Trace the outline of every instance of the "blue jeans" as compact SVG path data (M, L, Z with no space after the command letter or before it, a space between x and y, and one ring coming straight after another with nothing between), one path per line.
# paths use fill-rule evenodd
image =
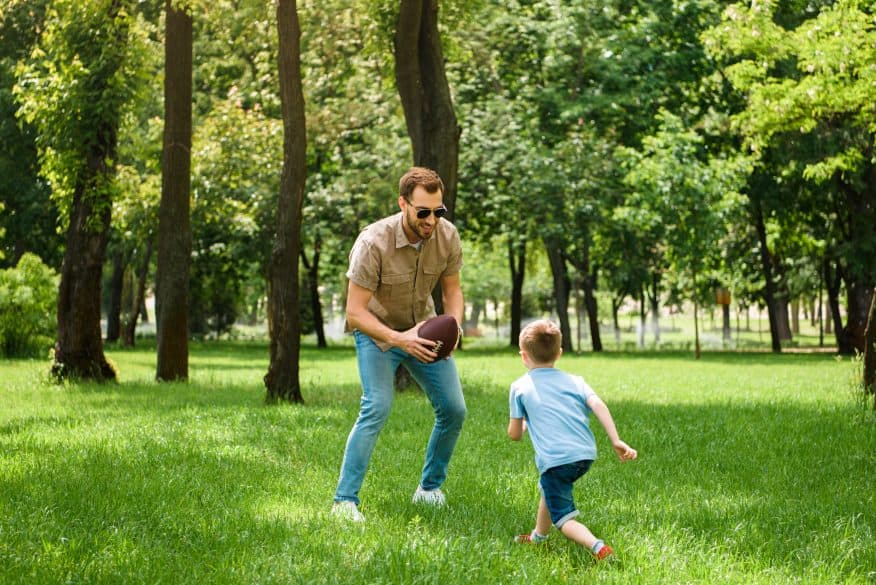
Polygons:
M359 415L348 437L334 500L359 502L358 494L364 479L378 436L389 416L393 401L395 372L400 364L406 367L428 396L435 413L435 421L427 447L420 483L423 489L432 490L441 486L446 478L446 472L466 415L466 407L458 374L453 358L425 364L396 347L383 352L366 334L354 331L358 366L363 389Z
M576 462L560 465L546 470L540 477L539 486L543 496L553 524L559 529L567 521L580 515L573 500L573 486L576 480L585 474L591 467L593 460L581 460Z

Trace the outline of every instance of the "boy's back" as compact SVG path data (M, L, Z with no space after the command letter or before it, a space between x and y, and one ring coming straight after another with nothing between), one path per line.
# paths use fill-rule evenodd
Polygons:
M532 369L513 383L510 392L510 410L512 418L525 418L534 447L536 464L540 472L556 466L587 459L594 460L597 454L595 439L589 425L590 408L587 404L587 398L595 393L581 377L572 375L555 368L542 367Z

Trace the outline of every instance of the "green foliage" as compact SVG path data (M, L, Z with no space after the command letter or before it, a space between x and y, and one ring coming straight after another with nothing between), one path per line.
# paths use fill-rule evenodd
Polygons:
M19 106L12 91L16 83L15 71L17 62L26 57L36 41L44 16L46 0L35 0L28 2L0 0L0 198L6 205L0 216L0 230L5 230L5 234L0 234L0 267L13 266L24 251L37 250L46 263L56 268L60 267L62 238L56 233L57 210L49 201L50 188L44 179L40 178L34 126L16 117Z
M465 265L461 272L461 280L466 302L470 304L477 304L484 305L488 302L499 302L510 297L510 283L507 254L504 246L488 243L467 243L463 244Z
M776 3L762 3L751 8L734 5L726 10L724 23L705 34L706 43L715 56L732 63L725 68L729 78L738 89L748 94L747 108L736 116L736 123L753 149L762 150L779 134L791 132L806 135L814 132L840 138L834 131L838 123L845 129L844 136L818 160L805 168L805 177L823 183L837 172L854 172L870 162L861 155L862 149L870 149L876 128L876 107L872 98L872 89L876 76L876 57L872 51L876 38L876 24L856 1L843 0L821 10L816 17L807 20L792 30L786 30L773 21Z
M56 311L58 284L58 275L43 263L39 257L31 253L24 253L16 267L0 270L0 354L7 357L22 356L44 356L52 344L56 326Z
M246 109L260 108L273 118L281 118L276 52L277 40L274 3L257 0L213 0L208 2L198 0L193 9L194 44L193 53L195 74L193 96L196 106L194 114L198 117L208 115L220 102L232 97Z
M657 281L665 296L688 286L683 257L700 260L707 277L731 286L736 299L754 302L763 287L759 250L746 203L762 205L777 281L793 295L817 288L816 270L824 257L844 259L846 272L872 274L873 243L849 241L845 217L858 217L844 199L849 186L861 194L871 182L874 132L872 3L795 0L734 4L712 0L582 0L450 0L440 2L440 21L448 75L462 132L456 222L466 241L507 242L519 247L545 236L558 237L575 278L588 259L602 298L622 299ZM49 265L59 267L63 243L57 232L81 169L84 136L104 119L119 119L118 179L87 192L113 201L113 249L121 248L133 264L153 232L161 178L162 2L121 1L126 11L113 23L107 22L109 0L0 0L0 195L6 206L0 219L2 263L12 264L23 249L37 250ZM195 42L193 323L197 332L222 331L247 308L260 306L272 238L281 144L274 4L257 0L185 1L194 18ZM308 180L301 238L308 261L320 250L319 283L324 295L344 295L346 255L360 227L395 210L395 180L410 162L410 146L394 84L392 46L399 4L396 0L298 2L308 129ZM551 306L542 286L527 279L524 302L532 312ZM753 154L758 163L746 186L739 186L738 152ZM538 245L530 244L529 264L545 264ZM711 219L695 229L686 209ZM506 274L503 244L495 276ZM51 191L62 211L45 204ZM471 300L481 295L475 283L471 285ZM95 92L102 78L109 91ZM657 197L668 184L670 196ZM668 131L667 115L677 119Z
M85 197L94 198L93 208L97 214L108 205L116 192L115 183L104 175L95 175L87 169L97 163L87 158L93 141L105 141L110 137L94 134L105 127L117 128L125 109L141 91L147 79L143 65L148 27L143 20L130 12L130 4L113 16L109 0L58 0L49 7L39 41L26 61L21 62L17 69L18 83L14 90L21 105L19 116L36 127L41 173L52 186L52 193L63 215L69 213L73 192L79 188ZM117 161L100 161L111 168Z
M193 250L190 284L190 326L193 333L200 335L212 332L218 335L228 331L242 311L244 287L249 274L265 274L260 267L269 256L274 230L274 216L279 185L282 139L282 122L268 117L260 108L246 109L233 91L230 99L216 103L214 111L204 119L193 144L192 212Z
M627 210L626 217L638 215L640 223L653 226L649 233L659 230L659 236L666 245L667 259L673 263L676 275L686 277L691 270L691 275L702 277L705 270L718 268L721 251L720 243L724 238L725 217L735 214L746 202L739 192L748 175L749 167L746 158L724 159L715 157L706 161L701 147L703 138L685 127L677 116L662 111L660 118L661 127L657 134L644 138L642 152L629 149L619 151L620 156L625 158L629 170L625 180L634 193L629 202L636 210ZM692 298L698 298L701 293L693 281L688 288Z
M787 6L773 1L745 6L736 3L726 9L722 23L703 34L704 42L735 89L746 97L743 106L729 118L745 147L757 157L759 177L751 182L752 198L779 224L781 237L773 241L799 243L800 247L783 245L790 264L800 267L820 261L811 250L816 250L821 260L836 264L848 289L872 288L876 257L872 188L876 134L876 107L872 98L876 72L876 56L873 51L876 35L872 3L844 0L811 7L803 17L788 18ZM853 312L855 320L861 320L861 314ZM852 326L863 328L863 322Z

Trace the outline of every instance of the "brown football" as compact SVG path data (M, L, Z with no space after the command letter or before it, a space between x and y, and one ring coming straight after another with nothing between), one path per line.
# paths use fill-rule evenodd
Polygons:
M420 327L418 331L419 337L438 342L438 345L433 349L438 355L438 359L443 359L450 355L455 348L458 340L459 329L455 318L449 315L439 315L424 322Z

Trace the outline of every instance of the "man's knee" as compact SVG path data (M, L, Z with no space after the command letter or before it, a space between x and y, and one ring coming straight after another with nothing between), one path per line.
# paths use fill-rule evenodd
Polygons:
M361 423L367 425L375 427L379 429L385 424L389 417L392 406L392 402L370 402L362 405L360 413L360 419Z
M467 415L467 406L463 403L450 405L445 415L449 425L461 427Z

